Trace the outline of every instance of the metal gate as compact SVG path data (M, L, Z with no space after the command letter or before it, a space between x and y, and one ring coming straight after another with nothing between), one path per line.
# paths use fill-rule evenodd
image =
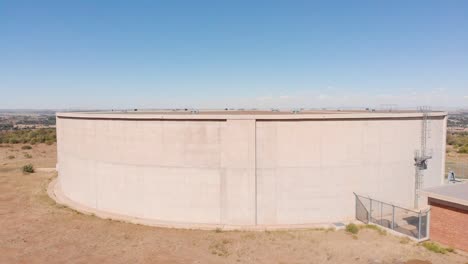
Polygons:
M429 217L429 210L424 210L417 211L397 206L367 197L355 194L356 204L356 219L367 224L375 224L411 237L418 240L423 240L428 239Z

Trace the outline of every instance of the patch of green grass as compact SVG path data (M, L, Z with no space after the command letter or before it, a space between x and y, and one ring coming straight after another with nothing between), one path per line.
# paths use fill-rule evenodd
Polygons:
M379 227L375 225L368 224L362 227L363 228L369 229L377 231L380 235L387 235L387 231L382 228Z
M426 241L428 242L423 242L421 245L428 250L433 252L441 254L445 254L449 252L454 252L454 249L450 247L448 248L446 248L434 242Z
M28 153L24 153L24 157L28 159L32 158L32 155Z
M359 228L356 224L352 223L349 224L345 226L347 227L345 228L346 232L353 234L357 234L359 232Z

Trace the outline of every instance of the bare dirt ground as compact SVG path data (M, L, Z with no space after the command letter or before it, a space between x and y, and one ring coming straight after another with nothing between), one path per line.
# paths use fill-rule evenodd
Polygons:
M457 153L453 146L449 145L447 145L446 152L446 158L445 177L447 177L447 173L450 171L454 171L458 179L468 179L468 154L464 153Z
M56 160L55 145L48 146L43 144L34 146L32 150L21 150L21 145L1 146L0 151L0 263L445 263L468 263L468 256L463 252L443 254L434 253L410 241L390 235L383 235L371 229L362 229L356 237L343 231L307 230L264 232L223 232L156 228L101 219L91 216L81 214L57 204L46 195L47 184L56 174L49 172L38 172L30 174L23 174L20 167L30 162L37 168L55 166ZM431 262L407 262L415 259ZM33 158L26 158L25 152L30 154Z

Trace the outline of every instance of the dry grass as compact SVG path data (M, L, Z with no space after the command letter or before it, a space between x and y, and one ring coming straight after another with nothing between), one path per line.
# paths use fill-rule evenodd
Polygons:
M400 243L403 244L409 244L411 241L411 239L407 237L403 237L400 239Z
M209 247L210 251L211 249L211 254L223 257L227 257L230 254L228 246L232 243L232 241L227 239L223 239L223 240L212 243Z
M376 231L377 232L381 235L385 236L386 234L387 236L387 231L384 229L380 227L375 225L368 224L363 226L360 228L365 228Z

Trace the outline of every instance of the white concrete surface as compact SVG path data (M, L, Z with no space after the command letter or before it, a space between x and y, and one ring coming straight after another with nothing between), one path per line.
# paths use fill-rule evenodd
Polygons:
M458 204L468 206L468 182L462 182L460 183L453 183L441 186L434 187L425 189L421 192L422 195L429 198L434 198L440 200Z
M141 113L137 114L107 113L57 113L57 121L59 182L64 195L73 202L98 211L163 222L193 225L258 227L299 225L350 220L354 218L354 192L412 208L414 196L414 152L419 149L422 117L421 113L410 112L392 113L352 112L312 113L299 114L231 114L213 113L187 114ZM439 186L443 181L445 144L446 112L433 112L430 118L431 131L428 146L433 156L424 177L424 187Z

